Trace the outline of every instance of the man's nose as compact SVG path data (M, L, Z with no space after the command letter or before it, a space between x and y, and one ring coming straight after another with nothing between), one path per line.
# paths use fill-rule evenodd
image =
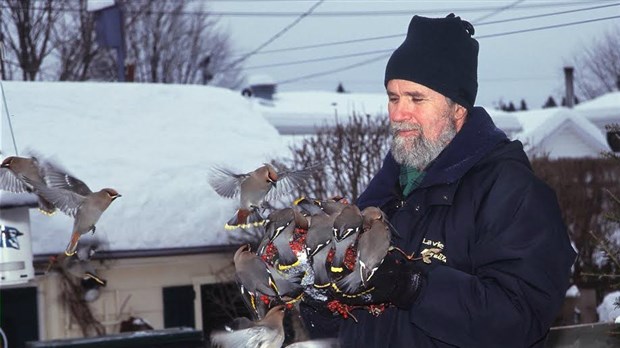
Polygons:
M389 111L389 116L391 121L396 122L402 122L408 120L411 116L411 111L409 107L407 107L406 103L402 102L398 102L393 105L392 106Z

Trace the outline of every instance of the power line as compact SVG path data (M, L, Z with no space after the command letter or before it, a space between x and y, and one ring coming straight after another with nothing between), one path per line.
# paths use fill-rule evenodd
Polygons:
M308 79L314 77L321 76L329 74L343 71L348 70L355 68L359 66L366 65L385 58L389 55L381 55L376 57L356 63L354 64L339 68L312 74L306 75L300 77L284 80L277 82L277 84L284 84L294 82L301 80Z
M331 42L297 46L286 48L266 50L256 53L257 54L263 54L276 53L299 50L324 47L355 43L403 37L403 32L398 34L386 35L340 41ZM473 22L476 27L487 25L498 24L517 21L546 17L565 14L586 11L616 6L620 6L620 3L615 3L613 4L603 5L591 7L555 12L517 17L506 19L484 22L479 23Z
M312 7L302 14L291 23L285 27L266 41L255 49L229 64L227 68L234 66L244 61L251 56L258 52L265 47L274 41L288 31L297 24L303 19L307 16L311 14L324 0L320 0L314 4ZM226 69L221 70L227 70Z
M308 63L337 59L349 58L353 57L371 55L369 54L385 53L390 50L378 50L362 52L342 55L333 56L317 58L313 59L309 59L279 63L268 64L262 65L252 66L244 68L239 68L239 70L244 70L264 68L281 66Z
M524 1L525 0L517 0L510 4L501 8L495 10L472 21L475 25L475 23L485 19L489 18L498 14L506 10L511 8Z
M174 12L162 10L157 11L151 10L147 10L133 11L125 9L125 13L132 14L155 15L167 14L176 16L193 15L207 15L253 17L296 17L304 14L304 12L272 12L266 11L262 12L250 11L178 11ZM414 12L410 9L405 10L377 11L345 11L315 12L311 16L320 17L368 16L396 16L405 15L409 16ZM449 8L429 10L421 9L415 10L416 14L462 13L493 11L503 8L495 6L484 6L482 7L473 7ZM591 4L593 1L580 1L578 2L550 2L536 3L519 6L519 9L529 9L568 6L574 6L584 4ZM81 11L80 9L61 6L48 8L40 7L29 7L34 10L48 10L70 12L77 12ZM21 9L23 6L19 5L0 5L1 8Z
M511 35L521 33L544 30L562 27L582 24L606 20L620 18L620 14L616 16L612 16L580 21L540 27L526 29L506 32L486 35L477 37L478 40L483 39ZM378 60L387 58L394 49L388 49L383 51L389 53L364 61L360 62L337 69L332 69L327 71L306 75L301 77L284 80L277 83L282 84L289 83L314 77L322 76L347 70L361 66L366 65ZM375 51L376 54L382 51Z

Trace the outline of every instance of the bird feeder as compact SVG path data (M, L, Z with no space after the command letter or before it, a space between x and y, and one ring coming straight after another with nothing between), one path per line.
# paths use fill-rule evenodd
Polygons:
M0 214L0 287L17 285L26 283L34 278L33 258L31 240L30 225L28 208L24 207L18 207L7 209L3 208Z

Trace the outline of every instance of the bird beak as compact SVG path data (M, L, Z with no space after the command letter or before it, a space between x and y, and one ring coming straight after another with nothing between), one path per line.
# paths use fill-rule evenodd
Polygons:
M120 194L116 194L118 195L112 196L111 200L113 201L117 198L122 197L122 195Z

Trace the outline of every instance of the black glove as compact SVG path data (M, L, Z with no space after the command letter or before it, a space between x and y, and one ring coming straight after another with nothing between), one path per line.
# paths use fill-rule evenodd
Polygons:
M425 275L420 266L420 260L413 261L398 257L392 253L388 253L383 262L375 272L370 280L367 288L370 289L365 296L342 298L343 303L351 305L365 305L387 303L391 303L397 307L403 309L409 309L417 298L425 281Z

